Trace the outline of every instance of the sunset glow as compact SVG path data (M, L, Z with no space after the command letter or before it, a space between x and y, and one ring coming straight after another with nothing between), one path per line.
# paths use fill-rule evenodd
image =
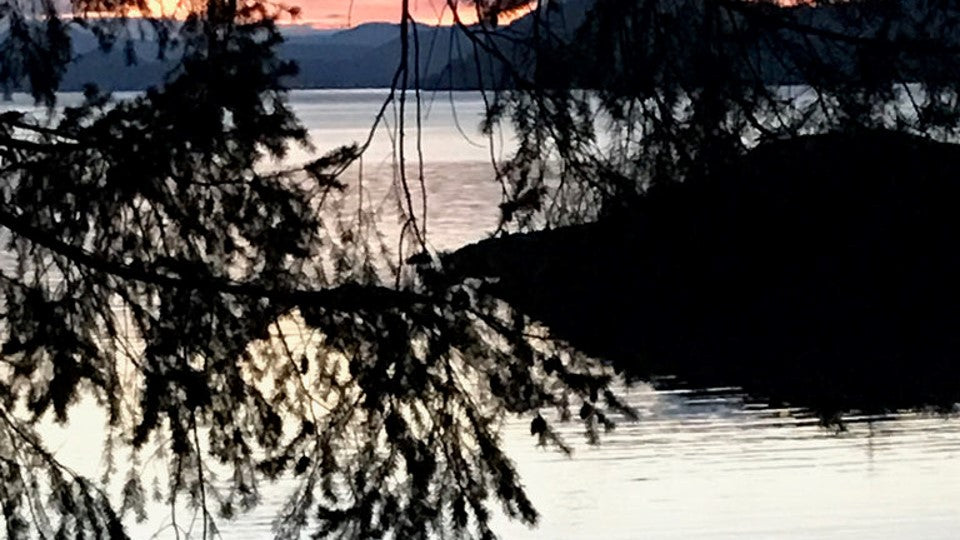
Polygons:
M345 28L369 22L398 22L401 15L401 0L302 0L293 3L302 9L301 23L310 24L319 28ZM418 22L426 24L452 24L454 19L452 11L446 0L411 0L411 9L413 16ZM460 18L466 25L475 22L477 18L473 6L460 1L458 9ZM501 21L509 21L512 17L504 16ZM521 14L514 14L514 18Z
M396 23L400 21L402 0L295 0L275 5L276 7L299 8L299 14L295 20L286 15L277 21L281 24L293 24L308 25L320 29L333 29L348 28L371 22L385 22ZM456 19L449 0L411 0L411 15L416 22L429 25L452 25ZM194 12L205 9L206 0L144 0L150 17L182 19ZM461 0L452 0L463 24L474 24L478 19L475 7ZM537 2L531 2L530 7L512 12L500 14L499 21L506 24L530 12ZM145 16L139 9L131 7L122 10L123 15L133 17ZM117 12L109 13L86 12L86 17L115 16Z

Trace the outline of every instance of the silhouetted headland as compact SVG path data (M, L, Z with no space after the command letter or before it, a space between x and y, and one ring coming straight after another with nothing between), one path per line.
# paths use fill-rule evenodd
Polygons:
M734 385L771 402L809 407L825 415L850 410L870 412L929 407L948 411L960 398L960 147L896 133L870 132L853 135L827 134L766 143L703 179L657 186L649 191L628 215L590 224L484 240L443 257L452 275L500 278L488 290L551 327L552 334L591 354L607 359L633 379L675 374L682 383L699 386Z

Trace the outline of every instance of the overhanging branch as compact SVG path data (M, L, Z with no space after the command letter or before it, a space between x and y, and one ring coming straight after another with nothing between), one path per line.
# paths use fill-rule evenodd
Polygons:
M101 273L111 275L125 280L141 282L165 288L210 291L226 294L258 298L265 298L289 305L319 305L331 309L349 311L363 309L380 309L428 303L430 299L422 294L379 286L365 285L353 283L319 290L291 288L287 289L270 287L262 284L237 282L224 278L196 275L188 277L161 273L139 264L127 264L103 258L80 247L64 242L53 235L34 226L21 216L0 207L0 225L17 235L67 258L75 263Z

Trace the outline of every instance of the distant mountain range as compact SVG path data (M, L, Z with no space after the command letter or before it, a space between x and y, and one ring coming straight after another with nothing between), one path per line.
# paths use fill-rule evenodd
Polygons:
M370 23L344 30L319 30L303 25L282 27L285 41L278 49L279 57L297 62L300 73L286 82L292 88L356 88L389 87L399 63L401 52L400 25L388 23ZM108 52L100 50L92 33L77 29L72 36L76 57L66 71L61 89L67 91L81 90L85 84L96 83L101 89L113 91L138 90L157 84L176 66L179 51L175 48L167 53L164 59L158 58L156 43L149 39L132 42L132 50L136 63L129 64L130 51L119 45ZM417 24L414 32L419 42L420 83L425 87L475 88L479 85L476 67L474 45L462 30L452 27L442 27ZM582 19L588 4L587 0L566 0L563 9L553 9L554 16L568 33ZM496 30L494 40L507 36L528 35L532 22L524 18ZM412 70L415 63L415 53L411 44L409 64Z
M540 24L541 36L547 35L557 47L570 42L596 0L553 0L538 20L531 14L491 31L483 31L479 39L494 46L503 55L500 59L485 51L460 29L417 24L411 35L418 37L419 47L410 46L409 67L419 64L419 81L422 87L434 89L470 89L499 86L504 76L503 59L509 60L514 69L526 76L533 74L532 49L521 44ZM287 26L282 29L285 39L278 51L280 57L295 61L299 66L299 74L286 81L291 88L364 88L389 87L399 64L402 48L399 24L370 23L343 30L320 30L304 25ZM175 47L164 59L158 58L156 43L149 38L132 42L128 47L118 46L107 52L100 50L92 33L76 29L72 37L76 57L66 72L61 90L79 90L88 82L110 91L137 90L159 84L176 65L179 52ZM841 31L850 20L859 20L864 27L873 26L868 20L875 10L864 3L850 4L827 4L823 7L786 8L790 20L830 31ZM772 48L759 40L742 44L760 59L760 76L770 83L795 83L780 59L781 51ZM543 55L541 67L559 61L554 68L573 74L577 85L603 84L604 74L595 71L610 68L585 61L572 62ZM857 53L854 49L844 50L830 44L829 51L834 59L830 63L841 77L846 77ZM815 36L813 42L814 51L827 51L828 47ZM675 51L678 64L684 64L685 47ZM574 43L589 54L590 44ZM897 0L908 4L922 0ZM129 57L134 57L138 60L130 66ZM688 40L698 40L695 31Z

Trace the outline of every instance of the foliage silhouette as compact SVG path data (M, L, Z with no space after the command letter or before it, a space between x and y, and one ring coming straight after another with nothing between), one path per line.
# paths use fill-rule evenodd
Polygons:
M615 363L627 376L695 386L741 386L759 398L812 407L829 423L850 409L874 411L931 406L950 412L958 401L951 320L950 273L956 264L948 246L957 228L944 204L954 200L955 147L931 141L956 142L960 11L954 3L905 0L780 5L759 2L629 1L593 2L571 40L565 15L577 12L577 2L537 5L533 36L520 44L480 33L499 78L487 121L488 129L505 122L516 131L520 149L499 170L504 189L501 228L533 232L488 240L444 257L456 275L496 279L486 289L550 326L556 336Z
M650 185L700 175L715 164L741 156L762 141L820 133L870 129L889 129L949 140L956 136L958 63L960 47L960 10L951 2L913 0L845 2L785 7L765 2L681 0L613 0L587 3L586 15L580 15L582 2L544 3L535 7L527 40L512 39L487 29L473 33L481 63L492 63L488 87L495 89L486 125L508 124L516 132L520 145L512 160L501 167L501 178L508 196L504 204L504 220L536 226L576 223L628 210ZM569 19L583 22L571 30Z
M277 537L423 537L442 531L490 539L491 504L498 503L509 516L534 524L537 516L508 457L500 449L497 427L503 416L565 406L577 399L629 412L608 389L608 371L574 351L529 339L526 319L465 283L446 281L440 273L424 279L397 266L367 214L338 213L346 186L337 178L363 151L364 145L347 146L301 167L279 171L270 162L284 157L290 146L310 144L287 102L282 80L297 69L273 53L280 39L274 20L289 10L277 4L213 0L172 20L101 18L102 14L145 14L147 4L75 3L66 14L50 3L34 14L4 3L0 80L8 87L27 86L46 110L0 114L0 225L3 236L0 403L0 501L9 538L122 538L124 515L144 518L148 497L142 463L159 456L167 461L168 476L155 490L169 506L175 535L181 535L183 502L196 511L204 538L218 534L218 522L257 505L263 480L293 478L296 486L275 525ZM157 29L159 50L174 39L182 55L162 86L128 99L116 99L89 87L81 104L55 109L57 84L71 53L65 29L75 23L95 28L106 48L138 24ZM37 429L45 417L64 423L85 397L105 411L106 477L88 480L60 463ZM399 203L407 219L401 243L423 246L424 224L416 218L405 176ZM404 60L395 79L403 91L416 80ZM536 430L541 440L566 448L545 421ZM406 91L394 95L403 108Z
M960 11L954 2L911 0L780 4L717 0L592 1L575 32L565 21L580 3L537 4L529 40L514 42L484 30L475 37L496 73L487 129L506 123L518 134L518 151L499 170L504 193L501 229L530 232L486 241L445 256L456 275L499 279L486 289L549 325L556 336L612 361L630 377L680 376L669 384L738 385L760 397L813 407L828 421L853 408L873 411L930 406L949 412L958 401L950 273L956 264L949 246L957 228L946 205L954 199L960 70Z

